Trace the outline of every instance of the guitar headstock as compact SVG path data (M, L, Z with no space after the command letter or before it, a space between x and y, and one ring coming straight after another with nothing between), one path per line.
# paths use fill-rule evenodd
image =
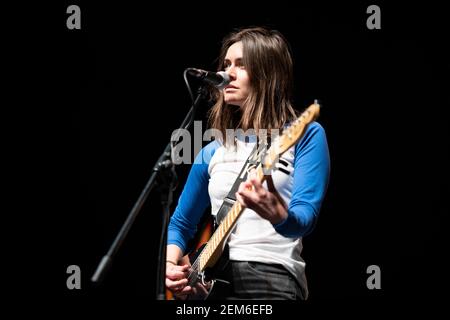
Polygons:
M316 101L308 107L289 127L284 130L282 135L278 137L274 143L269 151L268 157L265 158L263 162L265 168L270 169L275 162L278 156L285 152L296 143L303 135L308 124L312 122L319 116L320 106Z
M315 120L319 116L320 104L314 103L307 108L289 127L284 130L278 141L278 153L281 154L288 150L291 147L303 136L305 129L307 125Z

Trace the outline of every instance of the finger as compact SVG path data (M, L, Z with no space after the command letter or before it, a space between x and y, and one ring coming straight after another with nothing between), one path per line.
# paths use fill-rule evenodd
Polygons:
M184 272L188 271L190 267L191 266L187 264L183 265L174 265L169 263L168 265L167 263L167 269L171 270L175 270L179 271Z
M191 294L193 292L193 288L190 286L185 286L180 292L179 290L179 294L185 295L186 294Z
M245 201L241 195L238 192L235 194L236 198L241 205L245 207L247 207L246 201Z
M187 285L188 281L186 278L177 280L173 280L166 278L166 283L167 287L172 288L179 287L183 287Z
M252 187L255 191L260 192L261 190L265 190L262 186L261 182L258 178L256 174L256 169L252 169L249 173L247 181L251 183Z
M192 267L188 264L186 264L181 266L180 265L181 269L180 270L184 272L189 270L190 267Z
M171 280L179 280L187 277L187 274L182 272L176 271L167 271L166 273L166 277Z
M174 291L178 291L182 289L187 285L188 281L187 279L183 279L175 281L166 278L166 287Z
M176 297L182 297L180 298L186 297L191 294L194 293L193 288L190 286L186 286L176 290L173 290L174 295L178 296Z
M255 192L249 191L243 190L245 191L239 192L237 194L241 199L242 203L247 207L252 207L260 201L259 197L258 196Z
M175 266L168 268L166 271L166 277L170 278L172 280L177 280L182 278L186 278L188 274L188 271L186 267L180 267Z
M255 191L261 195L263 195L265 194L265 190L262 185L258 178L255 176L251 178L250 182L252 183L254 190Z
M253 186L251 182L250 181L246 181L241 183L238 189L238 192L246 190L251 190Z
M167 264L166 267L167 270L170 270L184 272L188 271L190 267L191 266L187 264L183 265L179 265Z

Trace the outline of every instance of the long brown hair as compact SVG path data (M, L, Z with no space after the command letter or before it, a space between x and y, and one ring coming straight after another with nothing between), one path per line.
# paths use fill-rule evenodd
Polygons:
M296 113L291 103L293 83L293 62L288 43L280 32L260 27L252 27L233 32L224 38L218 61L218 70L223 70L224 60L228 49L232 44L241 41L243 45L243 61L250 80L250 94L244 102L242 108L228 105L224 101L223 91L215 91L216 102L209 113L209 123L210 127L220 130L225 140L226 134L226 129L240 129L244 130L253 129L257 132L261 129L266 129L269 135L272 129L280 129L288 122L296 118Z

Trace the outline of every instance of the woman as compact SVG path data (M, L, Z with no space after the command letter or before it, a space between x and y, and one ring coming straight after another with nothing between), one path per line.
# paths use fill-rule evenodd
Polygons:
M283 128L296 118L296 113L291 103L293 76L293 63L287 42L278 31L261 28L246 28L233 33L224 39L219 59L220 69L229 74L231 82L216 95L217 101L209 116L211 127L219 130L224 138L219 138L205 146L197 156L191 170L168 229L166 276L166 286L178 297L183 298L193 292L186 279L190 266L185 256L187 242L194 236L198 222L206 208L211 204L212 214L216 215L221 205L234 183L256 142L256 136L265 130L270 133ZM301 139L280 157L279 165L262 185L252 173L238 188L236 198L245 208L228 240L230 262L224 275L230 283L229 292L218 298L229 299L306 299L308 295L304 261L301 256L302 238L314 228L327 187L329 175L329 155L324 129L316 122L312 122ZM245 137L238 133L233 140L227 136L227 129L253 130L256 134Z

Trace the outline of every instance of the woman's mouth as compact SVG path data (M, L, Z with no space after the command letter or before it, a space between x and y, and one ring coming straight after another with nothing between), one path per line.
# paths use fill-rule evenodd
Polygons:
M237 90L238 88L232 85L228 85L225 89L224 88L225 92L232 92Z

